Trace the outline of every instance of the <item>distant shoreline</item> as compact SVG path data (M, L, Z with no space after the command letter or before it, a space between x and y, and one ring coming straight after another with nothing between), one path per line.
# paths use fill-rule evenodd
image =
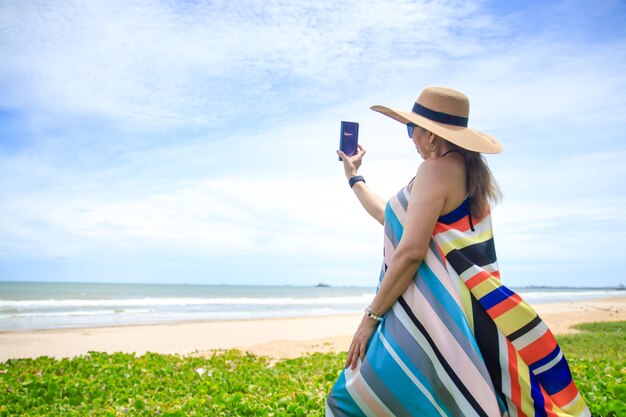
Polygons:
M252 288L256 287L263 288L281 287L304 288L326 288L375 289L377 286L338 285L328 284L325 282L320 282L308 284L269 284L265 285L259 284L251 284L199 283L162 283L128 282L72 281L22 281L0 280L0 285L5 284L63 284L88 285L92 284L97 285L135 285L158 286L198 286L221 287L248 287ZM620 284L613 286L543 286L533 285L517 286L507 285L508 288L515 290L539 289L554 290L607 290L626 291L624 284Z

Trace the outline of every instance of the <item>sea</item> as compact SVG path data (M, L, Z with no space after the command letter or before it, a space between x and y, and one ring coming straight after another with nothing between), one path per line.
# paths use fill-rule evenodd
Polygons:
M284 317L304 317L359 313L370 303L375 293L375 287L282 286L205 285L173 284L68 283L0 282L0 331L11 331L165 323L204 320L229 320ZM574 301L626 296L626 292L613 288L511 288L531 304Z

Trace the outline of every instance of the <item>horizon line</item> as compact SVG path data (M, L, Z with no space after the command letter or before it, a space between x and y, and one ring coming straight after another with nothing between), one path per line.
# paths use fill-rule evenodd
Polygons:
M322 288L326 287L335 288L376 288L376 286L348 285L332 285L324 283L323 281L316 284L251 284L199 283L178 283L166 282L162 283L154 282L112 282L90 281L18 281L4 280L0 279L0 284L4 283L6 284L10 283L19 284L23 283L34 284L94 284L127 285L179 285L202 286L259 287L315 287ZM613 286L552 286L534 285L510 286L510 288L535 289L601 289L624 290L626 289L623 283Z

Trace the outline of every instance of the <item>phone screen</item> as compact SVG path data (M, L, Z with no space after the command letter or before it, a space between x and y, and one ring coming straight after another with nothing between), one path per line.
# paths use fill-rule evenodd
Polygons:
M358 136L359 128L359 124L356 122L341 121L340 146L340 150L344 152L347 156L351 156L357 153ZM341 157L339 157L339 161L342 161Z

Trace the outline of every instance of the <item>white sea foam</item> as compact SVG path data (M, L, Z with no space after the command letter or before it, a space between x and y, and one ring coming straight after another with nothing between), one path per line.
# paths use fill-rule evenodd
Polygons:
M0 310L17 309L15 310L32 309L55 308L103 307L151 306L189 306L212 305L308 305L345 304L363 304L371 301L373 294L364 294L359 296L311 297L285 297L263 298L259 297L221 298L139 298L117 299L59 299L37 300L0 300Z
M522 295L529 295L554 298L555 296L559 296L564 298L574 296L572 295L579 296L589 297L604 296L604 295L608 296L617 295L616 290L611 289L609 290L572 290L566 289L558 291L559 290L540 290L524 289L520 289L516 292Z
M551 302L563 300L575 300L588 299L605 298L615 296L619 296L623 294L615 290L610 289L608 290L571 290L567 289L559 290L544 290L520 289L516 291L523 299L530 299L541 302Z
M0 330L18 330L139 324L179 322L194 320L222 320L329 315L358 313L371 302L375 292L375 288L317 288L242 286L209 286L161 285L67 284L31 284L12 283L0 285ZM608 289L569 289L513 288L523 298L533 304L604 298L614 296L623 296L625 292Z
M28 312L23 312L0 314L0 319L33 318L60 317L96 316L122 314L128 315L139 314L149 314L154 311L150 309L125 309L123 310L78 310L62 311L50 312L46 311Z
M366 293L361 295L349 296L307 297L222 297L218 298L210 297L201 298L193 297L158 297L103 299L80 299L10 300L0 300L0 311L15 310L49 309L58 308L132 307L159 307L212 306L232 306L236 305L245 306L288 306L344 305L369 303L373 297L373 293ZM573 291L569 290L557 291L540 291L520 289L517 293L524 298L531 298L537 300L546 300L596 298L610 297L618 294L613 290L603 290Z

